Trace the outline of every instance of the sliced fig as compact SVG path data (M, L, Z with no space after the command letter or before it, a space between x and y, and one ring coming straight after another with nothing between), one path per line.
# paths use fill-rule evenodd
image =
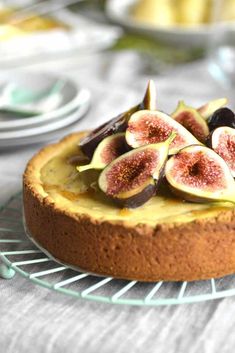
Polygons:
M198 111L205 120L207 120L215 111L224 106L228 103L228 99L226 98L218 98L220 99L213 100L202 106L197 109Z
M217 110L214 112L208 121L208 125L211 132L212 131L217 128L223 126L228 126L232 128L235 128L235 115L233 111L228 108L225 107Z
M121 114L105 123L94 130L88 135L80 141L79 145L84 154L88 156L91 159L96 148L101 141L106 137L116 133L126 131L127 123L131 115L135 112L141 109L145 109L154 110L156 109L156 90L154 82L151 79L148 84L144 98L142 102L133 107Z
M153 80L149 80L144 98L142 102L140 103L138 111L139 110L145 109L152 110L156 110L156 89L155 84Z
M166 178L172 190L176 195L180 196L186 200L193 202L226 201L235 203L235 182L225 161L211 149L204 146L188 146L172 157L167 161L165 171Z
M145 145L158 143L163 142L169 137L172 132L175 132L177 135L171 144L169 154L175 154L181 149L186 146L200 143L193 135L180 124L168 115L162 112L158 111L153 112L148 110L143 110L133 114L129 120L128 125L126 132L126 140L129 145L134 148L137 148Z
M227 164L230 170L233 177L235 178L235 129L228 127L220 127L216 129L215 129L210 136L209 144L212 149L218 154L222 157Z
M197 138L200 142L205 143L206 139L209 134L209 129L207 124L200 114L197 110L191 107L186 105L183 101L179 101L179 103L175 111L171 115L173 119L182 125Z
M96 148L101 141L108 136L109 136L116 133L125 131L127 126L127 122L129 118L132 114L133 113L138 110L138 106L134 106L130 110L123 113L112 119L101 126L94 130L88 135L83 139L80 141L79 145L84 154L90 158L91 159Z
M153 196L154 196L157 190L157 185L162 176L164 167L168 156L169 146L171 142L176 136L172 134L168 140L163 143L148 145L128 152L118 158L109 164L101 173L99 179L99 187L104 193L115 201L115 202L123 207L132 208L138 207L148 201Z
M80 172L90 169L103 169L110 163L115 159L124 153L127 152L127 148L125 138L125 133L118 133L107 137L100 142L95 151L92 158L91 162L88 164L76 167L78 168L76 169Z

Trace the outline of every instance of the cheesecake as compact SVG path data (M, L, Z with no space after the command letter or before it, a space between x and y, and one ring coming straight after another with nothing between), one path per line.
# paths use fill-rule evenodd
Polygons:
M25 222L27 230L33 239L43 248L59 261L79 269L99 275L131 280L148 281L190 281L221 277L235 272L235 208L230 203L224 202L217 203L213 202L197 203L186 201L182 198L174 196L171 192L160 191L141 206L133 209L118 206L98 188L97 181L100 170L89 170L79 173L76 167L80 164L84 164L84 154L79 146L79 141L83 139L89 132L80 132L68 136L57 143L47 146L37 153L28 163L23 178L23 193Z

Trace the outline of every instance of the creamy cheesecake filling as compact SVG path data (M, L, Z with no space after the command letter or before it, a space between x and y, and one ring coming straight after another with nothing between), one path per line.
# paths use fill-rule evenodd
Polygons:
M204 204L185 202L182 200L174 198L171 196L157 196L152 198L146 203L137 209L125 210L119 209L112 201L108 200L104 194L97 190L89 188L89 185L97 180L98 175L98 171L87 171L79 174L74 165L69 164L68 160L72 156L78 154L78 148L73 142L65 148L63 152L46 163L41 170L41 179L42 185L45 191L62 209L66 209L73 213L86 214L93 218L101 220L126 221L131 224L138 224L142 223L150 225L155 225L161 223L189 222L201 218L206 218L215 217L219 212L231 209L231 204L225 203L216 204L202 203Z

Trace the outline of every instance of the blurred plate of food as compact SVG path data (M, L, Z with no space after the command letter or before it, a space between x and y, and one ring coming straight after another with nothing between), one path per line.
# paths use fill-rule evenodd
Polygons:
M21 10L4 6L0 1L0 65L18 64L26 59L43 60L55 57L59 54L64 54L79 51L80 54L86 53L90 53L102 50L112 45L119 36L121 32L120 28L97 23L76 13L64 8L47 15L41 15L36 12L27 14L27 16L17 17L17 13Z
M223 1L213 0L108 0L106 3L106 11L107 15L111 21L122 26L127 29L134 32L148 35L164 42L175 45L191 47L205 47L207 44L216 22L217 12L218 10L220 21L234 28L235 14L235 0L227 0Z

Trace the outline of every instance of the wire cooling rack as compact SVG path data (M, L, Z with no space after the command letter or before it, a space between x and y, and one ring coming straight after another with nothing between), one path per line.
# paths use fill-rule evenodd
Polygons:
M187 282L162 282L148 283L115 279L111 277L101 277L91 274L75 270L54 260L50 255L46 254L40 249L29 239L25 233L23 225L22 208L22 194L18 193L11 198L5 205L0 208L0 258L3 262L0 266L0 277L7 279L14 278L15 272L34 283L55 291L78 298L82 298L93 301L117 304L151 306L168 305L197 302L225 297L235 295L235 275L225 277L217 280L211 279L207 281Z

